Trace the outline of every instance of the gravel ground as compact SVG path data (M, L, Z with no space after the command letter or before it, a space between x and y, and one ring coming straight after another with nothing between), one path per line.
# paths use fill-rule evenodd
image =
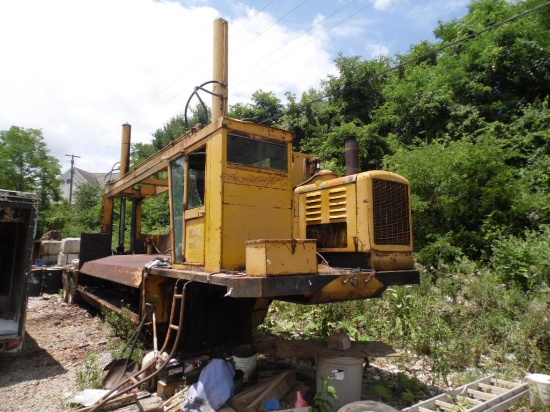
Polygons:
M111 359L110 327L85 309L77 305L67 306L58 295L29 297L27 316L26 331L23 352L19 355L9 355L0 353L0 411L10 412L21 411L34 411L49 412L70 410L64 405L79 391L76 373L77 366L88 352L97 351L102 364L107 364Z

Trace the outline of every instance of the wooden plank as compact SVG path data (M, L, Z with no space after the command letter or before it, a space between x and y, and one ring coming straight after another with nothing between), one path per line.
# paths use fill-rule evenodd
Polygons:
M239 412L244 412L247 406L260 394L264 391L274 378L265 378L258 381L260 382L253 386L246 389L232 397L229 402L231 406Z
M478 387L488 393L500 394L508 392L508 388L503 388L498 386L481 383L480 384L479 382Z
M443 410L446 411L458 411L459 409L456 405L446 402L438 400L436 400L435 403L438 408Z
M262 412L263 408L263 404L267 399L272 398L280 399L296 382L296 374L294 370L289 370L284 372L283 372L273 379L272 381L262 393L247 406L246 411L249 412Z
M116 412L162 412L164 411L162 398L156 396L152 396L152 397L139 400L132 404L116 410Z
M474 406L480 405L484 403L485 402L480 401L480 400L463 396L459 395L457 395L456 398L459 401L465 403L469 403Z
M184 380L177 380L173 382L169 383L167 383L164 381L159 379L157 383L157 394L160 396L167 398L172 397L175 393L177 388L183 385L185 385L188 383Z
M513 398L517 395L523 393L527 393L528 388L528 384L522 384L524 385L511 389L502 395L496 396L495 395L492 399L485 401L482 405L474 407L469 411L474 412L478 412L488 410L493 410L493 406L503 403L508 402L506 401Z
M434 410L419 406L418 408L418 412L434 412Z
M496 385L503 387L511 388L515 388L522 385L523 384L519 383L511 382L494 378L490 379L490 382Z
M482 400L483 401L487 401L495 398L496 397L495 395L473 389L469 388L471 389L468 389L468 394L469 394L476 399Z
M385 343L376 341L364 342L359 342L353 341L350 348L344 351L328 348L324 340L304 340L306 341L294 340L263 339L252 342L259 352L269 357L280 358L309 357L366 357L393 357L400 356L395 349Z

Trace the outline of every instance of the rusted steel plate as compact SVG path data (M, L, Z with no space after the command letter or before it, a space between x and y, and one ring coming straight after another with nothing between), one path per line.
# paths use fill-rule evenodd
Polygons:
M349 349L345 350L329 349L325 340L291 340L269 339L262 339L252 342L258 351L270 357L288 358L303 357L369 357L393 357L400 356L396 350L387 344L379 341L360 342L352 341Z
M326 302L373 297L379 296L385 288L391 285L408 284L418 284L420 280L419 272L415 270L376 272L374 276L369 272L362 272L356 275L351 271L341 271L330 274L254 277L241 274L212 274L201 272L175 269L151 268L151 273L162 276L185 279L200 282L213 284L227 287L228 295L235 298L248 297L261 297L276 298L291 297L295 300L310 303Z
M116 306L92 293L88 292L84 287L78 286L77 290L78 290L80 296L88 303L95 307L100 309L104 312L106 311L110 311L115 313L122 314L123 309L117 306ZM136 313L130 312L130 319L135 325L139 324L139 317Z
M85 274L91 276L111 281L135 288L139 288L142 280L142 272L144 265L158 257L165 257L161 255L115 255L86 262L82 267L80 272Z

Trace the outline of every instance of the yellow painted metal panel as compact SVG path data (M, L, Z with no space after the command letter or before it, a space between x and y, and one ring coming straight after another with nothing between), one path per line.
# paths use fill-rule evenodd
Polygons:
M207 144L206 173L205 206L205 270L213 272L217 272L221 269L223 213L222 208L223 186L222 179L223 163L225 148L224 140L225 130L221 129Z
M223 220L224 222L222 267L229 270L243 270L245 267L245 241L250 240L271 238L274 239L286 239L290 238L290 219L291 213L290 209L272 207L272 208L241 204L226 204L223 208ZM274 199L278 199L277 193L272 191ZM276 200L272 204L277 204Z
M197 264L204 264L205 244L205 230L204 207L201 207L185 211L185 257L186 263Z
M275 240L264 239L260 240L246 241L246 274L253 276L274 276L304 274L313 274L317 273L317 266L315 241L301 239Z

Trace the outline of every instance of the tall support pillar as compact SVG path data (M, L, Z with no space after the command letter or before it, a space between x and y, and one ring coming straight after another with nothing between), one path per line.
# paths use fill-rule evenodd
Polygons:
M212 91L214 94L212 98L212 122L223 116L227 116L228 110L228 22L223 19L215 19L214 24L213 64L213 80L216 81L213 85Z

